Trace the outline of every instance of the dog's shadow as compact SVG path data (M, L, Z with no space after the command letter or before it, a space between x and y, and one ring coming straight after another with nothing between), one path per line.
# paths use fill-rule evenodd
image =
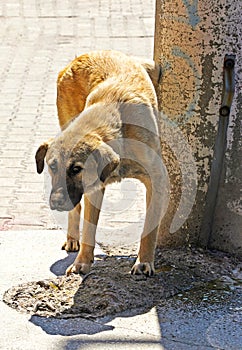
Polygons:
M77 255L77 252L73 252L69 253L70 252L66 253L69 254L63 259L61 259L57 261L53 264L52 265L51 264L50 271L57 276L61 276L65 275L66 270L74 261Z
M96 322L80 317L75 317L75 314L72 318L64 319L66 318L47 317L43 317L35 315L32 315L29 321L36 326L41 327L43 331L50 335L73 336L82 334L91 335L101 332L106 331L112 330L115 328L110 325L106 325L105 323L113 318L107 317L101 322ZM66 270L74 261L77 255L77 252L70 252L64 259L60 259L50 266L50 271L57 276L61 276L65 275ZM101 258L105 255L100 255L97 257Z
M107 325L103 322L95 322L79 317L75 317L67 319L64 319L52 317L43 317L32 315L29 321L36 326L41 327L44 332L50 335L73 336L82 335L83 334L89 335L93 335L105 331L113 330L115 326Z
M70 317L65 315L59 317L45 317L34 315L30 317L30 322L39 327L50 335L73 336L84 334L91 335L102 332L113 330L113 326L107 323L118 316L128 317L143 313L148 311L154 306L154 302L152 302L144 308L139 305L137 309L130 310L130 305L135 301L136 297L131 291L133 287L138 289L140 282L143 286L148 283L147 277L139 277L138 280L130 275L128 272L134 261L133 257L107 257L104 255L100 255L95 263L91 272L85 276L80 288L76 292L73 301L73 305L66 311L70 313ZM77 253L69 253L66 257L54 263L50 268L51 272L58 276L63 276L68 266L72 265ZM87 309L88 314L87 317L81 315ZM97 315L104 314L100 317L95 317L95 313ZM142 299L143 293L139 298ZM127 306L123 307L126 302ZM129 304L126 300L130 300ZM125 295L121 295L124 293L125 289Z
M192 251L185 249L164 249L161 251L157 251L156 262L156 274L150 278L143 275L136 275L134 276L129 273L134 261L133 257L101 256L94 262L91 272L84 277L74 292L75 294L71 303L68 303L68 308L63 310L58 317L42 317L33 315L30 320L34 325L41 327L48 335L74 336L81 335L92 335L112 330L115 328L110 322L117 317L129 317L144 314L151 310L154 306L161 305L167 300L174 297L178 294L190 290L194 286L196 296L200 289L207 291L205 281L209 281L214 278L214 270L219 268L221 262L214 261L212 257L205 255L203 259ZM51 267L51 271L58 276L63 274L66 268L74 261L76 254L71 252L67 257L54 263ZM83 339L78 339L75 345L79 346ZM71 279L66 282L73 283ZM204 266L201 270L201 262ZM75 289L77 284L73 284ZM70 342L75 341L71 339Z

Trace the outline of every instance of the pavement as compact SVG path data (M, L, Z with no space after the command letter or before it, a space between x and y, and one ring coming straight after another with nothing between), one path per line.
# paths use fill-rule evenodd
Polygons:
M153 45L155 0L93 0L89 2L77 0L47 1L10 0L0 2L0 60L1 74L0 87L1 91L0 108L0 244L0 297L10 287L29 281L47 278L57 274L53 266L64 264L68 255L59 249L65 240L66 216L53 214L50 209L47 201L48 183L47 174L37 175L34 160L35 151L41 142L56 135L59 130L56 111L56 80L58 72L76 56L94 49L117 49L129 54L153 58ZM195 305L176 304L171 300L162 305L158 305L145 313L135 315L127 313L116 317L92 321L78 318L66 320L40 318L18 313L0 301L0 349L8 350L91 349L162 349L172 350L219 349L237 350L242 349L241 318L240 300L209 307L199 307ZM142 228L144 209L144 189L138 182L127 181L123 184L109 187L104 203L104 211L100 220L98 239L103 244L110 243L110 239L119 246L136 244ZM120 232L131 232L124 239L122 234L109 239L106 233L111 233L114 227L118 227Z

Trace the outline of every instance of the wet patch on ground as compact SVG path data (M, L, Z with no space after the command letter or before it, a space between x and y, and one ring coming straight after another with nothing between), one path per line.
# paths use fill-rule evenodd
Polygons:
M223 303L232 300L235 294L240 293L242 288L241 273L241 264L235 259L219 252L210 252L186 248L182 249L173 249L157 250L156 257L156 274L152 277L130 275L130 270L135 260L133 256L126 257L108 256L97 257L90 273L85 276L76 275L64 276L33 282L28 282L12 288L5 292L3 299L9 306L19 311L39 316L65 318L81 317L89 319L94 319L127 311L135 314L144 312L172 297L178 302L187 303Z

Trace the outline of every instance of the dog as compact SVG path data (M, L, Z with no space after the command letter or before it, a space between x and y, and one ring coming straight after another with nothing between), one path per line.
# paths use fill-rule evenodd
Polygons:
M40 145L36 153L37 172L41 173L44 168L44 161L45 157L52 180L52 190L50 196L50 206L52 210L69 211L67 239L63 247L66 251L79 251L74 263L67 269L66 274L77 273L87 274L90 270L94 258L95 234L102 202L106 186L115 181L120 181L124 178L138 178L146 187L146 216L137 259L131 271L132 274L143 274L150 276L154 274L154 258L158 228L162 213L162 198L165 198L166 188L166 169L162 163L157 116L157 101L155 88L159 83L161 76L161 68L150 60L144 60L128 56L118 51L94 51L76 58L59 73L57 81L57 106L59 122L62 131L59 136ZM81 207L80 202L84 194L84 221L81 246L79 225Z

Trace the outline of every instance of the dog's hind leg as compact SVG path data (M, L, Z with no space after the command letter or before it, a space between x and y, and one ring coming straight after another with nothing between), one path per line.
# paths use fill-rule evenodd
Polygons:
M75 208L68 213L68 223L67 240L62 247L62 249L67 251L68 252L72 252L79 251L80 245L80 223L81 203L77 204Z
M86 193L84 196L84 220L82 236L80 250L73 264L66 270L67 276L71 273L79 273L86 274L89 272L94 259L95 235L100 212L104 194L104 189L102 189L87 195Z

